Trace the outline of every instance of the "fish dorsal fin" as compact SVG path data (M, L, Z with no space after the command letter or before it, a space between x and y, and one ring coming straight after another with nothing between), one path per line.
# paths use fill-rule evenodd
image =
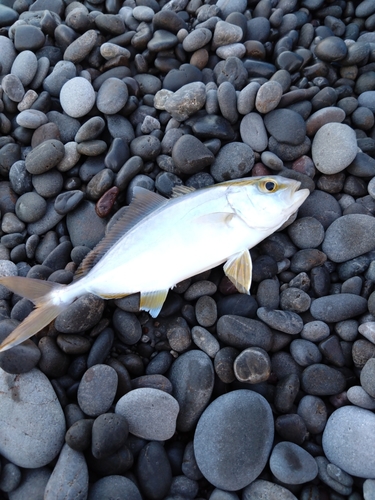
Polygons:
M250 294L250 290L252 274L252 262L251 257L249 252L246 248L243 252L234 255L230 257L224 266L224 271L226 275L235 286L240 293Z
M168 289L166 290L160 290L152 292L141 292L140 303L140 309L143 310L148 311L152 317L157 317L163 305L168 293Z
M144 218L163 206L169 201L165 198L158 194L141 187L136 186L133 191L133 198L130 205L124 211L124 212L108 231L105 236L83 260L76 272L75 279L78 279L86 275L99 261L116 242Z
M178 186L174 186L172 190L171 198L174 198L188 194L195 191L196 190L194 187L190 187L182 185L176 185Z

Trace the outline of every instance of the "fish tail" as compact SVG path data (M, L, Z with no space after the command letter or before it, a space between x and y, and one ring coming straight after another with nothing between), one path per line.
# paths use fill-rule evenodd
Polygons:
M13 292L30 300L37 306L26 319L16 327L13 331L0 345L0 352L7 350L21 343L38 332L56 318L73 300L64 300L58 296L58 292L64 290L66 285L35 279L10 276L12 277L0 277L0 285L4 286Z

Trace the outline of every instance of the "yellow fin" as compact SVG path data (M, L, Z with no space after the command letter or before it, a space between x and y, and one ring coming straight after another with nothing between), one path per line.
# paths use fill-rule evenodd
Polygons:
M177 185L172 189L172 193L171 198L174 198L188 194L195 191L197 190L193 187L190 187L182 185Z
M134 187L134 196L130 205L124 211L120 218L115 222L106 235L83 260L75 274L74 280L82 277L88 273L114 244L125 234L143 219L159 208L168 203L167 199L158 194L141 187Z
M242 253L236 254L229 258L224 267L224 271L226 275L235 286L240 293L250 294L250 290L252 274L252 264L251 257L249 252L246 248Z
M168 293L168 289L166 290L162 290L151 292L145 292L141 293L140 302L140 309L143 310L148 311L152 317L157 317L163 305Z

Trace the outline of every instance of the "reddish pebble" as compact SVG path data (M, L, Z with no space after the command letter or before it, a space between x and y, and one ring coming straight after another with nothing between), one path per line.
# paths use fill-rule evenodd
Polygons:
M255 163L252 170L252 176L264 176L271 175L271 170L266 167L263 163L259 162L260 163Z
M314 164L312 160L312 159L305 155L304 155L299 158L293 162L292 169L296 171L304 174L309 176L310 178L314 178L316 171Z
M106 191L96 203L95 210L98 216L102 218L106 217L110 212L119 193L119 187L114 186L107 191Z
M219 291L224 295L229 295L238 293L238 291L234 284L225 276L224 276L221 281L219 285Z

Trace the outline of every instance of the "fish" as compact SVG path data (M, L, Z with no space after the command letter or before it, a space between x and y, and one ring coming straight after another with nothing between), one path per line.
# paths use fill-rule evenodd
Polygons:
M252 271L252 263L249 250L278 229L294 214L309 195L309 189L300 189L300 181L274 176L257 176L224 182L196 190L185 186L175 186L171 199L141 187L135 187L131 203L111 226L102 240L83 260L77 270L73 282L67 285L25 277L9 276L0 277L0 283L11 291L34 302L35 308L9 335L0 345L0 351L4 351L23 342L44 328L81 295L90 293L105 299L121 298L134 293L140 293L140 310L148 311L152 317L157 317L170 289L183 280L223 264L225 273L240 293L250 294Z

